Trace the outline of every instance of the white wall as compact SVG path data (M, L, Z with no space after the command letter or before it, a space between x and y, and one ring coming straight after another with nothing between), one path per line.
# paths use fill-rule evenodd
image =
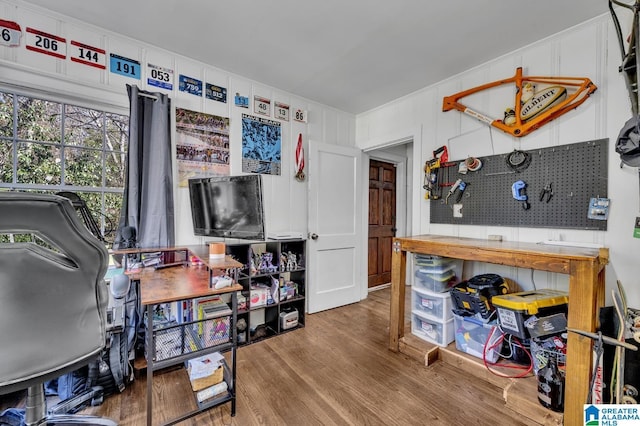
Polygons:
M610 248L610 263L607 268L607 300L610 301L610 289L618 278L625 287L632 307L640 307L640 296L638 256L640 240L632 237L635 218L639 215L638 169L626 167L621 169L615 143L619 130L632 115L623 78L618 72L620 53L610 16L606 14L455 76L358 116L356 127L356 146L366 150L414 134L413 234L438 234L482 238L492 234L502 235L505 240L538 242L544 240L559 240L600 244ZM514 149L528 149L609 138L609 193L611 207L607 231L591 231L560 229L543 229L429 224L429 201L425 201L421 183L423 165L435 148L447 144L452 152L458 151L462 158L468 155L478 156L510 152ZM583 105L522 138L515 138L456 111L441 112L443 97L485 83L513 76L520 65L526 75L569 76L589 77L599 88ZM524 289L548 287L566 289L568 281L566 276L540 272L488 265L473 265L473 272L493 271L514 279ZM501 116L505 107L513 103L513 89L475 96L473 106L490 115ZM463 152L476 147L476 152Z
M307 184L297 182L293 177L295 143L299 132L306 143L311 139L327 143L356 146L368 151L400 141L414 141L409 153L407 227L414 234L433 233L483 238L490 234L500 234L507 240L536 241L549 239L602 244L610 248L611 262L607 269L607 286L620 279L627 289L631 306L640 307L640 287L635 286L639 270L634 261L640 241L632 238L635 217L640 216L637 169L621 168L613 146L618 132L631 113L623 78L617 72L620 56L610 16L605 15L472 69L356 117L219 69L213 64L204 64L165 50L25 4L19 1L0 0L0 18L20 23L23 30L30 26L70 39L76 39L97 47L140 61L143 72L141 80L129 79L104 71L28 51L23 47L0 47L0 87L11 87L82 105L99 107L112 112L128 113L125 84L136 84L144 90L163 91L145 84L146 62L174 69L175 87L180 72L227 88L229 100L237 92L252 99L255 94L308 111L309 123L283 122L282 176L264 176L267 225L269 231L307 231ZM513 150L566 144L599 138L610 138L609 195L613 202L607 231L488 227L430 224L428 202L423 200L422 169L424 162L435 148L448 143L451 147L470 137L478 144L479 153L492 147L495 154ZM598 87L598 91L579 108L523 138L513 138L455 111L441 112L442 98L467 88L513 75L517 66L523 66L525 74L579 76L589 77ZM173 106L229 117L231 122L231 174L241 174L241 114L248 110L235 107L232 101L224 104L180 92L176 89L169 93ZM187 189L175 187L177 244L199 243L201 239L193 235ZM476 101L483 111L500 113L512 100L512 93L503 92L498 95L480 96ZM487 268L514 279L524 288L532 287L531 271L476 265L477 269ZM533 278L537 286L566 287L566 277L537 271Z
M355 116L296 96L216 68L214 64L203 64L169 51L118 35L102 29L17 1L0 0L0 18L19 23L23 34L20 47L0 46L0 88L17 88L27 92L86 106L103 108L108 111L129 114L126 84L135 85L145 90L167 93L172 101L172 106L230 118L231 174L242 174L241 161L241 113L252 113L252 108L247 109L234 106L233 99L236 92L248 97L252 106L252 98L256 95L290 105L292 111L298 108L308 110L308 123L282 121L282 171L280 176L263 175L267 232L299 231L307 234L307 184L294 180L295 148L300 132L306 148L310 139L326 143L354 146L355 137ZM71 40L76 40L107 51L107 71L29 51L25 48L24 33L28 26ZM175 170L175 184L176 244L201 243L202 239L193 235L188 190L177 186L177 170ZM177 91L179 73L227 88L227 104ZM109 73L108 59L110 52L141 62L142 73L140 80ZM174 90L170 91L146 85L146 66L147 62L174 70Z

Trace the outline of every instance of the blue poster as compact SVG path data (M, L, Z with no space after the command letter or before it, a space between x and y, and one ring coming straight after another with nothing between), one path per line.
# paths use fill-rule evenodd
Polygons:
M277 121L253 116L246 114L242 114L242 171L248 173L253 173L281 175L281 124Z

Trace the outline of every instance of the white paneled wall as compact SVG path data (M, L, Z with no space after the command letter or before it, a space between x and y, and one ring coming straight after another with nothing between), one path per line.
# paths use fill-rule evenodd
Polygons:
M290 94L217 68L212 64L203 64L175 53L112 33L105 29L96 27L17 1L0 0L0 19L18 22L22 29L23 38L19 47L0 46L0 88L18 88L26 92L91 107L99 107L113 112L128 113L127 84L138 85L141 89L167 93L172 101L172 106L230 118L231 174L241 174L241 118L243 113L253 113L253 95L290 105L291 111L299 108L308 111L308 123L282 121L282 166L280 176L263 175L267 232L282 232L297 231L307 234L307 184L294 179L295 151L298 135L302 133L305 149L310 139L327 143L353 146L355 142L355 116ZM25 48L24 33L26 27L32 27L67 39L67 43L73 39L107 51L107 70L102 70L30 51ZM177 168L175 176L176 243L181 244L199 243L203 239L193 236L188 189L177 187ZM227 88L227 104L178 91L179 74ZM109 72L109 53L114 53L140 62L142 74L139 80L126 77ZM173 91L146 85L147 63L173 70ZM250 99L250 109L236 107L233 102L236 92Z
M639 261L640 240L632 237L635 219L640 213L638 168L619 167L619 157L615 150L615 141L622 126L632 115L623 78L618 72L620 53L610 16L606 14L514 52L492 60L480 66L365 113L358 115L356 126L356 146L367 150L397 139L397 135L414 134L419 136L414 142L414 156L412 225L414 234L430 233L483 238L493 234L502 235L505 240L537 242L551 240L601 244L610 248L610 263L607 268L607 302L611 299L610 290L618 278L625 285L630 301L630 306L640 308L640 265ZM429 224L429 201L424 201L421 178L423 164L438 146L447 145L462 158L468 155L488 155L487 149L496 154L509 152L515 149L528 149L580 142L600 138L609 138L609 194L611 205L607 231L517 228ZM513 76L520 65L526 75L567 76L589 77L599 89L578 108L522 138L515 138L456 111L441 112L443 97L489 82ZM493 271L513 279L524 289L547 287L566 289L568 282L566 276L476 263L471 270L478 273ZM513 103L513 88L487 92L464 99L480 111L495 116L501 116L504 108ZM473 152L474 145L480 154Z
M215 64L204 64L165 50L16 1L0 0L0 18L17 22L24 29L29 26L72 40L76 39L104 50L141 62L142 79L136 80L111 73L107 70L100 70L26 50L23 41L19 47L0 46L0 87L10 87L83 105L99 107L115 112L128 113L125 84L136 84L144 90L168 92L173 106L228 117L231 123L231 174L241 174L241 115L253 111L233 106L235 92L252 99L257 95L308 111L308 123L282 122L282 176L263 175L268 232L307 231L307 184L294 180L294 155L298 134L302 133L305 146L310 139L334 144L355 146L369 151L396 141L412 139L408 187L411 191L409 226L413 234L431 233L484 238L492 233L502 235L506 240L539 241L548 239L602 244L610 248L611 260L607 270L607 284L609 288L619 278L627 289L631 306L640 307L640 286L636 285L640 272L637 260L640 240L632 237L635 218L640 215L638 169L620 168L614 145L618 132L631 113L623 78L618 73L620 55L610 15L605 15L523 48L358 116L351 115L216 68ZM607 231L489 227L429 224L429 203L423 199L422 168L434 149L445 144L460 156L508 152L514 149L527 149L571 143L609 137L609 193L612 203ZM441 112L443 97L488 82L512 76L520 65L527 75L587 76L598 86L598 91L581 106L523 138L514 138L455 111ZM497 271L486 265L475 265L479 272L490 269L514 279L524 288L539 286L566 287L566 277L505 267ZM227 88L227 104L177 91L179 73ZM187 189L175 187L177 244L202 242L193 235ZM513 91L503 88L466 99L482 112L498 115L513 102ZM146 63L174 70L174 89L170 91L146 86Z

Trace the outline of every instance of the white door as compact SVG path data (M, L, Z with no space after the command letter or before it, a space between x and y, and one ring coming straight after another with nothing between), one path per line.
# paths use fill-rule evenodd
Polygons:
M308 311L312 313L360 301L361 286L366 284L362 272L363 257L362 238L362 220L361 161L362 153L358 149L309 141L309 208L308 221L309 239L307 243L308 259Z

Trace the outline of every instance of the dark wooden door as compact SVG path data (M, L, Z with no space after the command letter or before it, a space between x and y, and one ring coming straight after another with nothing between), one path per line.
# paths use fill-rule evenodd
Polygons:
M396 229L396 169L393 164L370 159L369 172L369 219L368 242L368 288L391 282L391 264L392 240L395 235Z

